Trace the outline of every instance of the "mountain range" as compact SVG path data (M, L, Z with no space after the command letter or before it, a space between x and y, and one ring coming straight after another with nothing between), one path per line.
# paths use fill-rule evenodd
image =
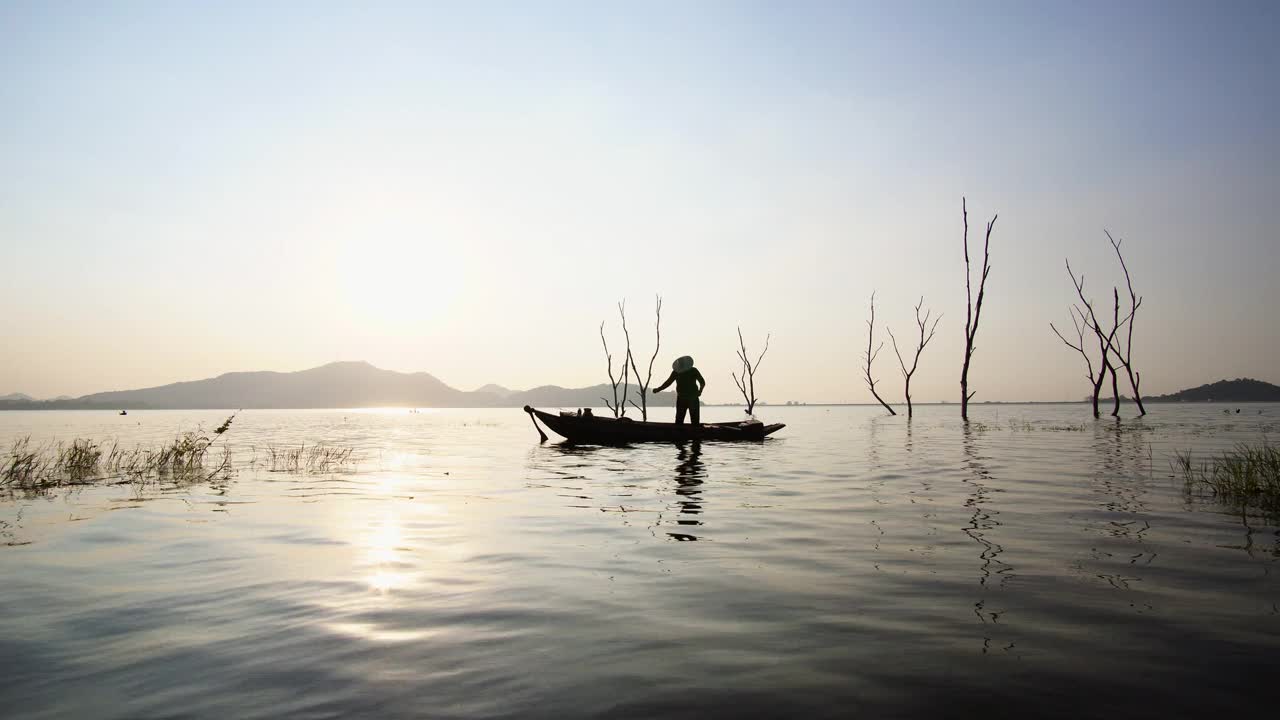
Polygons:
M549 385L518 392L491 383L475 391L458 391L426 372L404 373L377 368L366 362L337 362L298 372L234 372L203 380L174 383L150 388L95 393L77 398L41 401L17 393L0 398L0 409L182 409L420 407L519 407L527 404L542 407L600 407L602 397L612 398L612 387L607 384L572 389ZM667 407L674 406L674 393L666 392L649 398L649 406ZM638 401L634 385L630 395Z
M178 409L420 407L520 407L524 405L548 408L600 407L604 397L612 398L612 387L606 384L575 388L547 385L520 392L490 383L470 392L456 389L425 372L405 373L381 369L366 362L337 362L298 372L234 372L207 379L139 389L96 393L76 398L62 397L50 400L36 400L21 392L0 396L0 410L61 409ZM1242 402L1259 401L1280 402L1280 386L1252 379L1224 380L1166 395L1144 397L1147 402ZM673 407L675 394L666 392L649 398L650 407ZM634 385L630 396L638 401Z

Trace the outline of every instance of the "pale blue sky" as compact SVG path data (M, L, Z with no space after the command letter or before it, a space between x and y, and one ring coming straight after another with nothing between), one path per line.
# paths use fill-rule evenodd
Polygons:
M760 386L766 400L870 400L856 377L868 295L877 289L881 320L908 335L917 296L946 315L916 377L917 399L957 399L964 312L959 206L967 194L974 228L998 210L992 273L971 383L981 399L1052 399L1084 395L1081 363L1048 331L1073 298L1061 261L1068 254L1100 296L1119 280L1102 228L1123 237L1146 311L1139 317L1136 358L1152 393L1240 375L1280 382L1277 272L1280 268L1279 5L1272 3L361 3L39 3L0 3L0 304L0 391L50 395L142 386L248 369L295 370L343 358L432 373L454 386L584 385L604 379L596 325L626 296L642 352L653 292L666 296L663 358L692 353L708 379L711 400L731 398L737 323L752 339L775 334ZM877 367L889 397L898 395L898 372L887 347Z

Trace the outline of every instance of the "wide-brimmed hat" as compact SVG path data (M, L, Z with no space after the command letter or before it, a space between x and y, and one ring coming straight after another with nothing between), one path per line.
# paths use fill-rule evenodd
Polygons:
M677 373L682 373L694 367L694 359L690 356L682 356L673 361L672 366L673 371Z

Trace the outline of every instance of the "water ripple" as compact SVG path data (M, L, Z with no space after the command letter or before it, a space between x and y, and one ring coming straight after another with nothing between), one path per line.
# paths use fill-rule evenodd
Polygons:
M759 444L692 443L611 448L540 445L518 410L244 412L228 438L243 468L225 485L98 486L0 501L0 673L0 704L6 717L476 717L945 716L969 711L998 716L1183 716L1264 708L1268 664L1280 645L1280 530L1268 519L1187 496L1167 465L1173 450L1210 452L1262 438L1280 407L1226 420L1213 408L1160 406L1147 419L1092 422L1083 406L978 406L966 427L949 407L924 406L911 421L865 408L769 408L788 427L778 438ZM94 413L0 414L0 442L18 434L59 440L78 434L141 443L170 438L177 428L218 421L218 413L138 413L126 425ZM356 447L363 460L353 472L313 475L269 473L251 462L266 444Z

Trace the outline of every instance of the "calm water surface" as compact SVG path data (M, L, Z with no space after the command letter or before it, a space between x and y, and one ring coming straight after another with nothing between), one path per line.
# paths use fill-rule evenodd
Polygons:
M1155 406L1147 420L1092 421L1084 406L979 406L966 430L955 406L923 407L912 422L867 408L764 408L763 417L789 426L766 443L577 448L539 443L527 416L518 410L241 412L227 436L240 468L231 481L183 487L114 485L34 496L0 495L0 716L16 718L661 717L1191 716L1271 708L1269 686L1280 663L1280 533L1274 521L1187 496L1168 463L1175 448L1205 453L1277 433L1280 406ZM158 444L179 430L218 424L226 412L136 412L124 417L94 412L0 413L0 441L112 438L127 444ZM360 449L357 472L303 475L267 472L265 447L317 442ZM739 409L709 408L708 419L735 417Z

